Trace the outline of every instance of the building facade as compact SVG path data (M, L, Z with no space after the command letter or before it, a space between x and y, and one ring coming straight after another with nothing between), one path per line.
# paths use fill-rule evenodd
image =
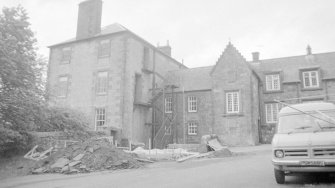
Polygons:
M153 91L158 85L163 83L163 76L169 71L174 70L185 69L186 67L171 57L171 46L155 47L118 23L101 28L101 14L102 2L99 0L89 0L79 4L78 22L76 38L54 45L50 46L50 55L48 71L48 81L49 103L51 105L68 107L77 109L86 114L90 122L92 130L109 132L117 140L125 139L148 144L152 134L150 122L152 122L152 109L150 104Z
M305 102L318 102L322 101L335 102L335 70L334 66L335 56L335 52L313 54L310 47L308 45L306 55L272 59L260 60L258 52L253 53L253 60L248 62L242 56L234 46L229 43L219 59L214 66L172 71L168 73L166 85L174 85L178 88L172 96L175 96L174 114L177 116L172 124L176 124L178 131L171 139L167 139L163 145L169 142L194 143L199 143L202 135L211 134L217 134L227 145L255 145L259 143L271 143L272 138L275 133L278 119L277 115L283 104L293 104ZM181 105L179 101L183 101Z
M276 131L277 115L281 107L277 100L291 104L304 102L323 101L334 101L335 97L335 52L314 54L309 46L305 55L281 58L261 60L257 52L253 53L253 60L248 62L230 42L214 66L194 68L188 68L171 57L171 48L169 44L161 47L156 47L121 25L114 24L101 28L101 16L102 4L101 0L88 0L79 4L77 31L76 37L67 41L50 46L50 57L48 71L48 88L50 105L74 108L86 114L90 122L92 130L105 131L119 141L125 139L134 142L140 142L149 145L153 143L155 147L162 148L171 143L200 143L201 137L208 134L217 134L227 145L255 145L259 143L270 143L273 135Z

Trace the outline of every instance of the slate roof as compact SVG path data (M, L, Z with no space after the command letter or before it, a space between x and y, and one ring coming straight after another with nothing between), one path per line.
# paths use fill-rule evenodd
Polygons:
M264 83L264 73L275 72L282 72L283 76L283 82L300 82L300 69L320 68L321 72L321 79L335 79L335 52L329 52L327 53L323 53L308 55L295 56L279 58L261 60L257 63L253 62L248 62L249 67L257 74L259 79ZM184 91L209 90L212 86L212 82L211 73L215 67L215 66L200 67L168 72L166 76L166 84L173 84L179 87L175 91L182 91L182 87L184 87Z
M92 38L106 35L119 33L120 32L129 31L129 30L120 24L116 23L110 25L108 25L101 28L101 32L89 38ZM60 45L74 42L78 41L80 41L75 38L72 38L67 40L50 46L51 47ZM82 40L84 39L79 39Z
M211 78L210 73L214 66L208 66L206 67L192 68L188 69L184 69L173 71L168 72L166 76L166 80L165 84L173 84L177 86L178 88L174 91L183 91L183 87L185 92L186 91L192 91L203 90L207 90L211 89L212 85L212 81Z
M320 68L321 72L321 79L326 79L335 78L335 52L330 52L326 53L323 53L308 55L295 56L279 58L271 59L260 60L259 63L249 62L250 64L264 82L264 73L268 72L272 72L281 71L283 75L283 82L300 82L300 69L316 68Z
M113 24L102 27L100 33L88 38L76 40L78 39L74 38L49 46L50 48L61 45L72 43L84 40L88 40L94 38L100 37L108 35L116 34L124 32L126 32L130 34L134 37L145 43L150 46L154 49L156 49L156 53L157 52L166 57L172 60L173 60L173 62L184 68L188 68L170 56L164 53L156 47L136 34L125 27L118 23L115 23Z

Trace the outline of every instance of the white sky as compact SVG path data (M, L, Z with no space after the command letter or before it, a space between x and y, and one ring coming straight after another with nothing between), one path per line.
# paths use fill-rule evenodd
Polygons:
M214 65L230 39L233 44L247 60L251 60L251 52L260 51L260 58L264 59L305 54L307 44L311 45L313 53L335 51L335 0L329 0L208 0L103 0L102 26L118 22L156 46L158 42L163 46L168 39L172 48L172 56L179 61L183 59L186 66L191 67ZM76 30L78 4L83 0L0 0L0 7L20 4L27 9L32 27L36 34L41 54L48 56L48 50L47 46L64 41L75 36Z

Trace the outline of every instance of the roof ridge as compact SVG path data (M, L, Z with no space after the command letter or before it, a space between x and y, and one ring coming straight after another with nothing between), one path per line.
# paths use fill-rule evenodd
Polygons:
M284 59L291 58L304 57L308 55L294 55L296 56L292 56L280 57L276 58L262 59L259 60L260 62L269 60ZM335 53L335 51L331 52L329 52L315 53L310 55L321 55L326 54ZM250 60L252 61L246 61L250 63L251 63L254 61Z

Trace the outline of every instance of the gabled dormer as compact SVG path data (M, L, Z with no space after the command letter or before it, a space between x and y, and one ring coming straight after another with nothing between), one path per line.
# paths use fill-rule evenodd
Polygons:
M229 42L225 49L219 58L212 70L210 74L214 80L221 80L227 84L232 83L232 84L236 82L237 80L246 77L244 76L249 77L249 76L252 72L252 70L250 66L247 62L246 60L236 48Z

